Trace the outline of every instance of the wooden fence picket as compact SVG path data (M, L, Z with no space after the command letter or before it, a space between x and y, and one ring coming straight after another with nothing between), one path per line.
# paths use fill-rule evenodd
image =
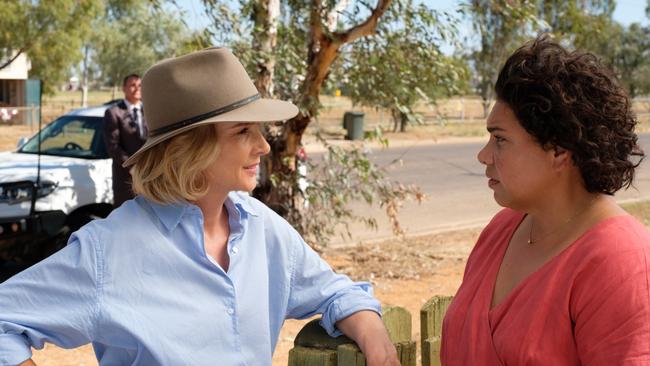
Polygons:
M435 296L422 306L420 313L421 334L422 366L440 366L440 348L442 325L445 313L453 298L452 296Z

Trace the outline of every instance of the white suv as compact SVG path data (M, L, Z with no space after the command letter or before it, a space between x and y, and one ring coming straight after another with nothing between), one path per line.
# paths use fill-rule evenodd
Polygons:
M15 151L0 153L0 263L4 260L31 262L43 258L65 245L69 234L94 218L107 216L112 208L112 184L111 160L108 156L103 137L103 115L110 104L102 106L75 110L58 118L49 124Z

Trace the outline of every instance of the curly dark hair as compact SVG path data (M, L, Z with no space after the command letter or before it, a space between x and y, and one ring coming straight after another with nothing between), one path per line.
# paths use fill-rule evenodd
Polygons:
M645 155L637 144L637 137L634 130L637 120L631 109L630 99L613 74L593 54L586 52L570 52L546 35L542 35L518 49L509 57L499 74L495 87L497 99L505 103L513 110L521 125L544 148L560 147L572 152L573 162L579 168L587 191L613 194L623 187L629 187L632 183L635 170Z

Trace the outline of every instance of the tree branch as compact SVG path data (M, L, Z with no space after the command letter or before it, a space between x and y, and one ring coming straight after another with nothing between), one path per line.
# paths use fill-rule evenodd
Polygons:
M321 7L322 5L321 0L313 0L313 5L311 9L310 16L310 28L312 32L312 44L315 45L319 43L324 35L324 31L322 22L321 11Z
M1 65L0 66L0 70L1 70L7 67L14 61L23 53L25 49L23 48L21 48L15 55L15 56L10 59L5 63Z
M23 53L30 49L36 41L35 40L40 38L40 35L45 32L48 22L43 22L43 24L37 29L32 38L32 40L28 41L26 45L23 46L25 47L20 48L13 58L12 58L7 62L1 65L0 66L0 70L5 69L3 68L7 67L14 61Z
M364 22L353 27L343 32L334 32L333 34L334 42L342 44L351 42L361 37L373 34L375 33L378 20L386 11L392 2L392 0L379 0L377 5L369 16Z

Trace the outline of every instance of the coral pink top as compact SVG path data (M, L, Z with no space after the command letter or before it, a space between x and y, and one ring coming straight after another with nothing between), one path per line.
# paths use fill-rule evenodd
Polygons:
M496 278L509 241L524 215L508 208L497 214L481 234L468 260L462 284L447 312L443 323L441 357L443 365L641 365L650 365L650 235L643 225L628 215L608 218L594 226L571 245L526 278L500 303L490 311L490 306Z

